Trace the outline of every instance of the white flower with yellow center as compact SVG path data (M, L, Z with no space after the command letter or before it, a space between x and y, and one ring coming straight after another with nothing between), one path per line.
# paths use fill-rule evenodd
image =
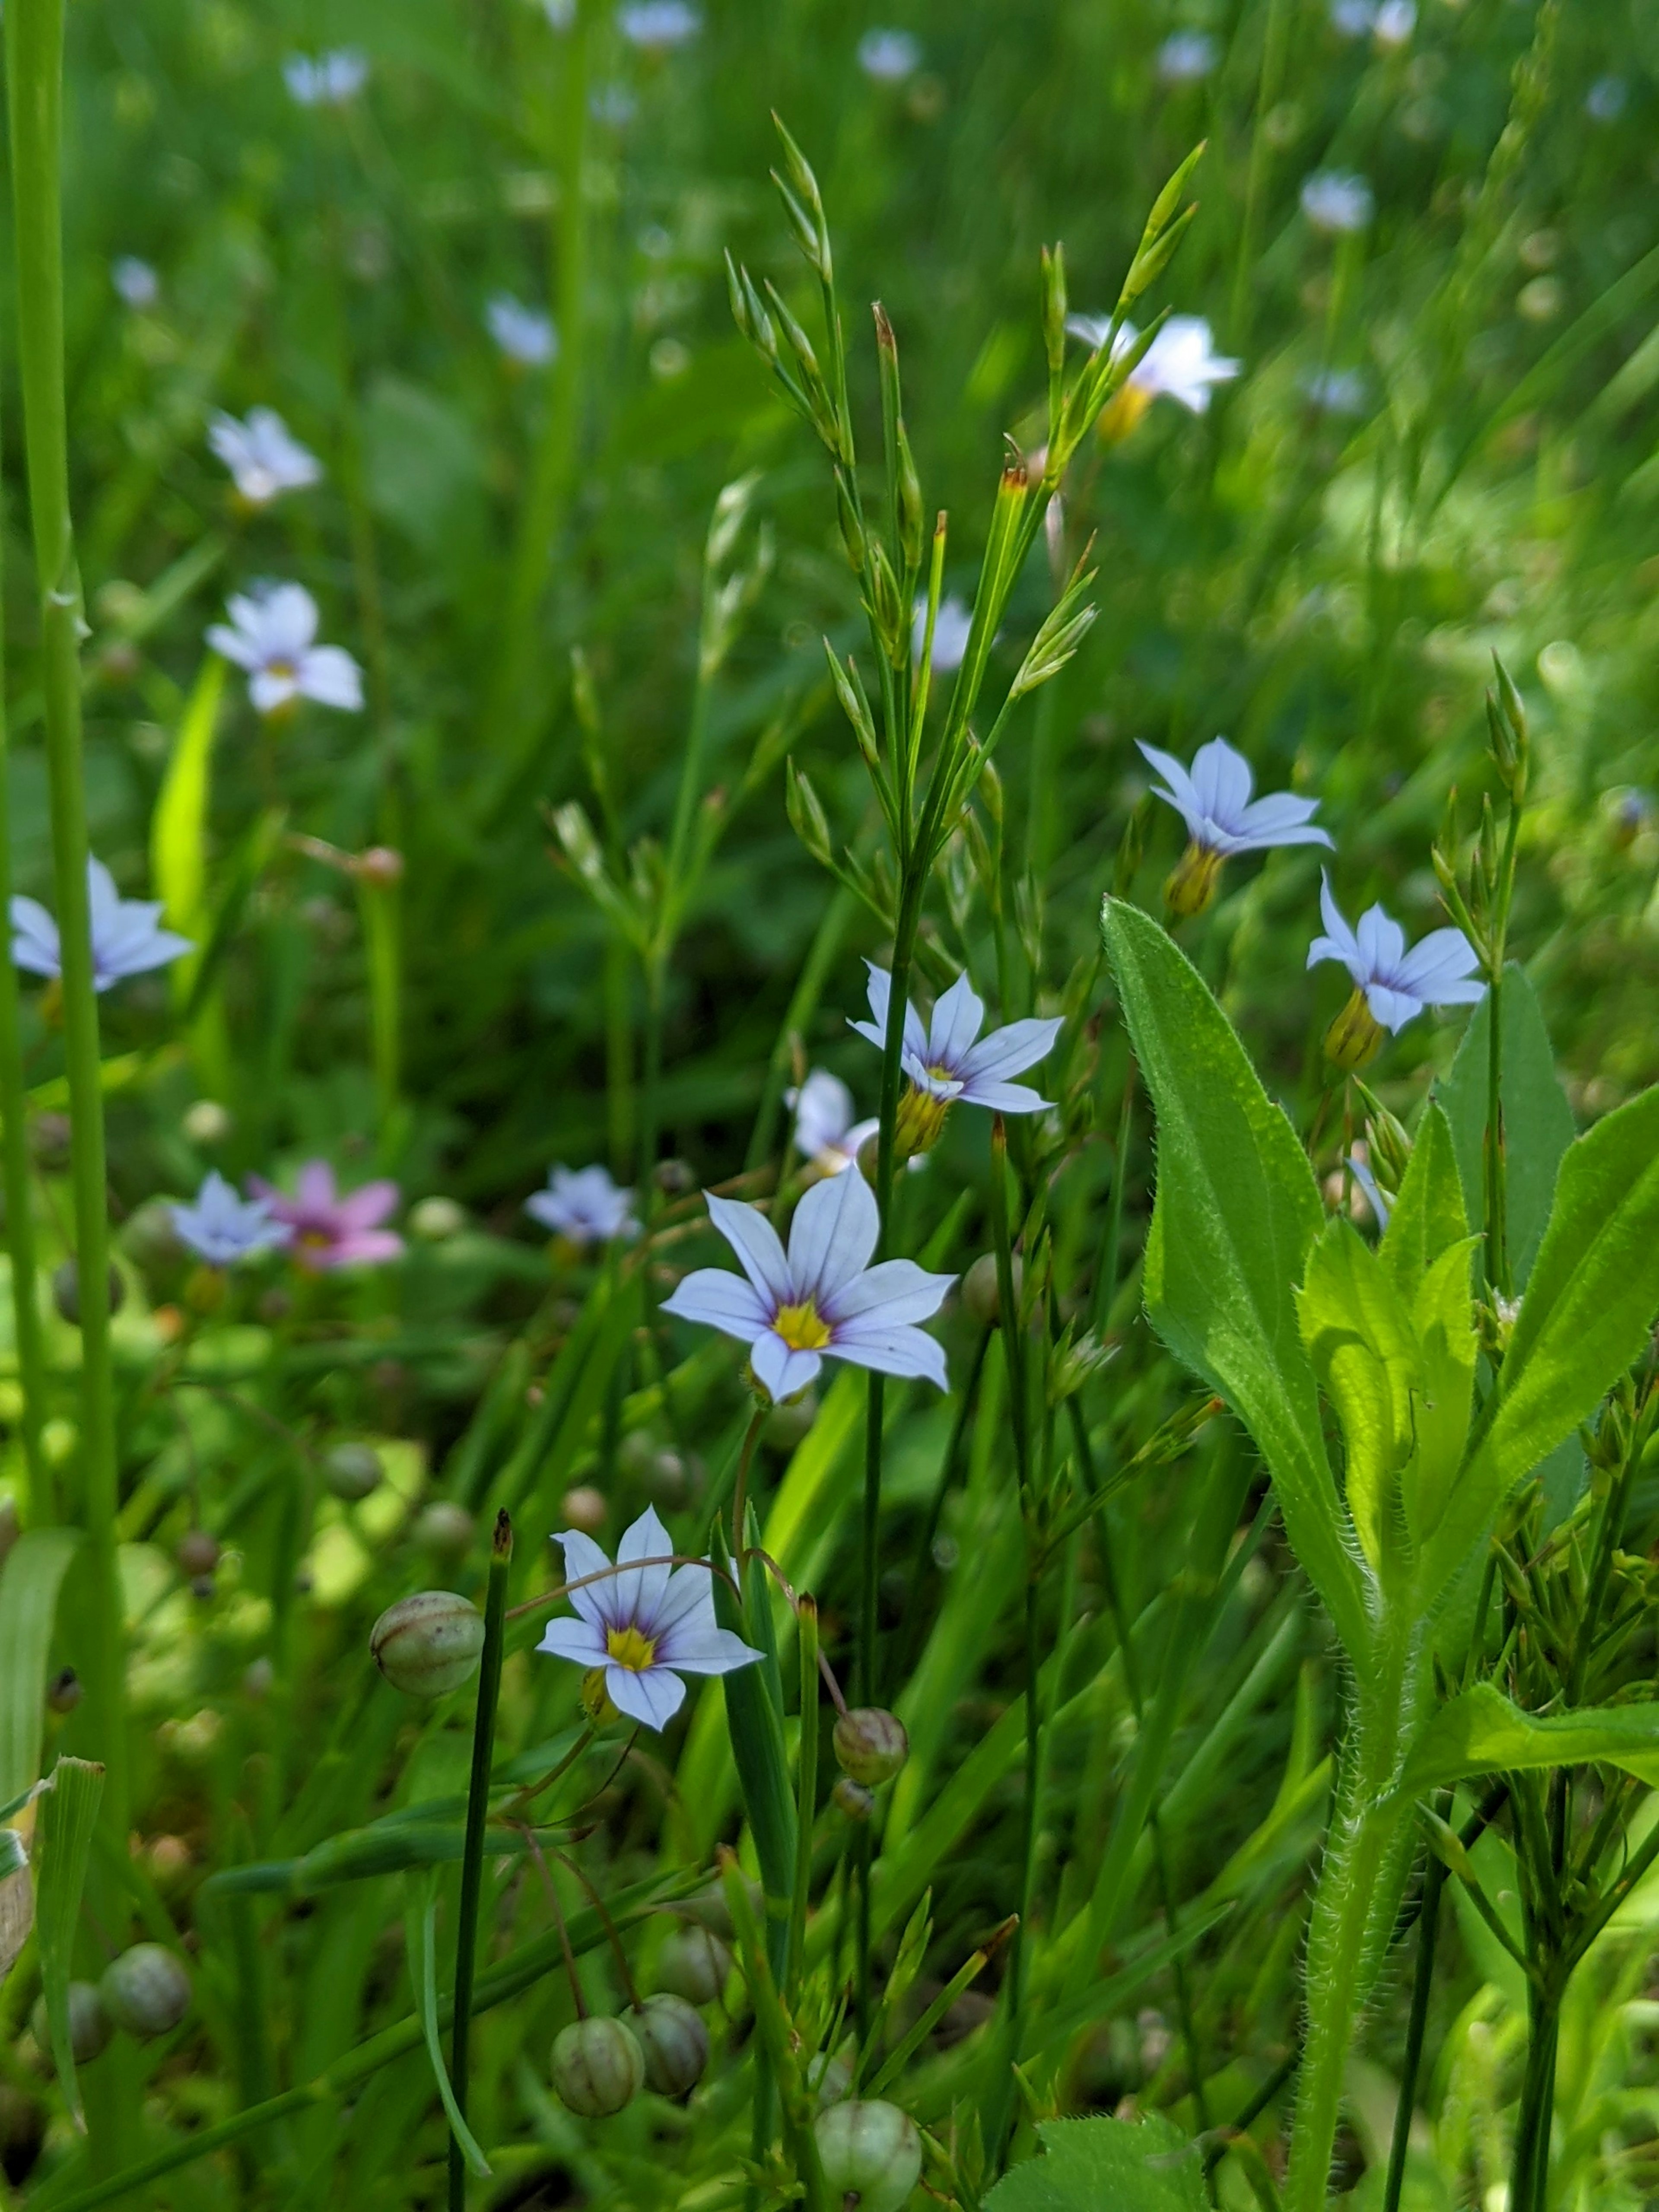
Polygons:
M880 1230L877 1201L861 1174L853 1171L817 1182L804 1194L792 1218L787 1254L771 1224L758 1208L706 1194L711 1221L736 1252L743 1273L710 1267L687 1275L661 1310L709 1326L748 1344L754 1379L775 1403L791 1397L814 1382L827 1356L901 1377L927 1379L944 1389L947 1379L943 1348L916 1325L937 1312L955 1277L927 1273L910 1260L895 1259L869 1266Z
M678 1711L686 1695L683 1674L721 1675L753 1662L762 1655L715 1623L711 1572L703 1565L672 1565L674 1545L654 1509L649 1508L620 1538L616 1571L600 1547L583 1532L566 1531L556 1539L563 1549L567 1581L586 1584L568 1593L577 1618L550 1621L538 1649L586 1667L584 1698L591 1711L602 1712L605 1698L621 1713L659 1732Z
M341 647L315 644L319 614L314 599L301 585L269 582L231 599L227 605L230 622L210 626L206 641L212 648L249 673L249 700L258 713L268 716L281 713L303 698L345 711L361 711L363 702L361 672L354 658Z

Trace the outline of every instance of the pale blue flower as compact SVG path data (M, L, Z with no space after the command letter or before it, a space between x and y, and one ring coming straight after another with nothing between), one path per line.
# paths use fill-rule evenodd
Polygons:
M878 28L867 32L860 41L856 54L860 67L873 82L900 83L914 73L921 63L921 49L919 41L909 33L900 29Z
M490 300L486 307L486 321L489 332L504 356L523 367L544 367L555 361L559 348L556 327L550 317L521 303L509 295L499 295Z
M216 1170L208 1173L193 1203L173 1203L169 1209L179 1240L199 1257L215 1267L226 1267L259 1253L284 1247L295 1234L290 1224L274 1218L270 1202L263 1198L244 1200Z
M580 1246L638 1235L639 1224L633 1212L633 1192L618 1187L602 1164L573 1171L561 1164L550 1168L547 1188L534 1194L526 1203L526 1212L549 1231Z
M1243 365L1239 360L1219 356L1214 349L1212 328L1206 318L1171 315L1161 325L1150 346L1127 378L1127 387L1152 398L1168 396L1198 416L1207 411L1213 386L1237 377ZM1112 328L1112 318L1079 313L1067 318L1066 330L1095 350L1106 343ZM1133 323L1121 325L1112 347L1112 358L1116 361L1135 343L1139 333Z
M1386 1232L1392 1212L1392 1202L1381 1190L1366 1161L1355 1155L1347 1157L1346 1164L1371 1211L1379 1230Z
M972 611L965 600L953 593L942 598L935 616L931 669L934 676L951 673L959 668L965 654L972 627ZM927 600L924 595L916 599L913 611L912 646L914 656L919 660L926 641Z
M1378 902L1367 910L1352 930L1335 902L1327 876L1322 878L1321 908L1326 932L1313 941L1305 963L1309 969L1322 962L1335 962L1346 967L1377 1024L1395 1034L1429 1006L1476 1003L1484 994L1486 985L1474 973L1480 958L1462 930L1449 926L1432 931L1408 952L1404 932Z
M135 310L146 310L156 305L160 295L160 280L154 266L137 257L129 255L118 258L112 265L112 280L118 295L127 307Z
M787 1091L784 1102L795 1110L793 1143L796 1150L823 1176L839 1175L853 1166L864 1143L879 1130L877 1119L855 1120L853 1094L846 1084L828 1070L811 1070L799 1089Z
M964 973L936 1002L930 1024L925 1024L914 1006L906 1006L901 1065L915 1090L943 1104L979 1105L995 1112L1021 1114L1046 1110L1050 1103L1029 1087L1006 1080L1048 1056L1064 1023L1059 1018L1023 1018L980 1038L985 1010ZM870 1021L849 1021L849 1027L884 1049L890 994L890 975L867 960Z
M249 673L249 699L258 712L265 715L280 713L303 697L344 711L361 711L363 702L361 672L356 660L343 648L315 644L319 613L312 594L297 583L264 583L254 586L248 593L234 595L227 604L230 623L211 625L205 635L208 645Z
M621 8L617 21L623 37L635 46L650 51L663 51L688 42L701 30L701 15L684 0L634 0L634 3Z
M1252 799L1254 775L1249 762L1222 736L1199 748L1189 774L1171 754L1138 740L1138 750L1165 781L1152 790L1180 813L1193 842L1204 851L1226 856L1298 844L1333 845L1331 836L1311 822L1320 802L1286 793Z
M212 452L228 468L239 495L252 507L263 507L287 490L309 487L319 481L323 472L319 461L291 434L280 416L267 406L255 406L243 422L224 412L216 413L210 423L208 441Z
M291 97L298 104L307 107L343 106L355 98L368 80L368 66L367 57L357 49L337 49L313 57L297 53L289 56L283 64L283 77Z
M191 941L160 926L162 902L122 901L107 867L89 855L87 870L94 987L100 994L127 977L163 966L194 949ZM58 924L45 907L32 897L15 894L10 902L14 963L27 972L54 979L62 973Z
M1202 31L1183 31L1172 33L1159 48L1156 64L1158 76L1165 84L1180 85L1200 82L1212 72L1219 58L1216 40Z
M1584 109L1593 120L1603 124L1613 123L1623 114L1628 100L1628 88L1624 79L1615 75L1605 75L1595 80L1584 99Z
M1360 233L1370 226L1375 213L1375 195L1367 179L1355 173L1319 170L1305 179L1300 190L1300 203L1304 214L1315 228L1329 235Z

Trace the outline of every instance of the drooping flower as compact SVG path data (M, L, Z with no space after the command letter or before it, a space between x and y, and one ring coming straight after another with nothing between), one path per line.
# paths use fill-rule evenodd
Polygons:
M840 1175L854 1165L862 1146L880 1127L878 1119L855 1121L853 1095L844 1082L826 1069L811 1070L799 1088L785 1093L786 1102L795 1111L794 1148L823 1176Z
M1188 848L1165 885L1165 898L1173 913L1185 917L1203 910L1213 896L1224 860L1237 854L1297 844L1334 845L1328 833L1311 823L1320 802L1286 793L1252 799L1254 779L1249 763L1224 737L1218 737L1197 750L1190 774L1169 753L1137 740L1139 751L1165 781L1152 791L1179 812L1188 831Z
M361 670L344 648L315 644L319 611L310 592L296 583L265 583L228 599L229 623L213 624L206 634L209 645L249 673L249 699L258 713L271 716L292 707L301 697L345 711L361 711L363 703Z
M837 1175L814 1184L802 1197L792 1218L787 1253L760 1209L706 1194L711 1221L737 1254L743 1274L708 1267L687 1275L661 1310L708 1325L748 1344L753 1378L774 1401L783 1401L811 1384L829 1356L900 1377L927 1379L944 1389L947 1376L942 1347L916 1324L936 1314L954 1278L927 1273L910 1260L895 1259L869 1266L880 1230L876 1199L860 1173Z
M153 265L135 256L119 256L112 265L112 281L118 296L128 307L136 310L143 310L155 306L160 297L160 279Z
M1346 968L1355 986L1350 1000L1331 1024L1325 1042L1326 1055L1339 1067L1350 1071L1364 1065L1381 1046L1385 1032L1395 1034L1428 1006L1474 1003L1481 998L1486 986L1474 973L1480 958L1462 930L1449 926L1432 931L1408 952L1404 932L1379 903L1371 906L1352 930L1335 902L1327 876L1322 878L1321 907L1326 933L1316 938L1310 949L1306 967L1333 960Z
M283 73L289 94L297 104L306 107L343 106L360 93L368 76L368 59L360 50L349 48L325 52L313 57L296 52L283 60Z
M683 1674L722 1675L757 1661L763 1655L714 1621L711 1571L701 1565L672 1566L675 1547L653 1508L648 1508L619 1540L617 1565L624 1571L607 1573L612 1564L592 1536L568 1530L555 1538L562 1547L567 1581L586 1583L568 1594L577 1618L550 1620L538 1649L586 1667L583 1699L596 1719L604 1714L605 1700L629 1718L660 1732L678 1711L686 1695Z
M289 1249L298 1264L308 1273L324 1273L392 1260L404 1249L401 1237L381 1225L399 1201L399 1186L387 1179L375 1180L344 1194L338 1194L334 1170L325 1161L313 1160L301 1167L295 1196L290 1197L258 1176L248 1179L253 1194L267 1202L273 1219L289 1225L293 1233Z
M87 874L94 988L100 994L125 978L163 966L193 949L192 941L160 926L163 902L122 900L107 866L88 855ZM40 902L20 893L10 899L15 965L27 972L54 979L61 975L59 925Z
M1156 398L1167 396L1198 416L1207 411L1213 386L1237 377L1243 363L1215 353L1211 325L1202 317L1171 316L1160 326L1148 349L1102 415L1099 434L1109 442L1127 434ZM1079 314L1068 317L1066 329L1096 349L1106 342L1111 329L1110 317ZM1136 326L1125 323L1112 346L1112 359L1118 359L1137 342Z
M915 36L902 29L874 28L865 33L858 45L857 56L860 66L871 79L878 82L899 83L908 78L921 64L921 47Z
M620 9L617 21L624 39L639 48L659 52L679 46L694 38L701 28L701 15L684 0L635 0Z
M263 1198L243 1200L216 1169L208 1173L193 1203L173 1203L169 1208L176 1234L189 1249L213 1267L223 1268L261 1252L287 1246L295 1233L290 1224L276 1218L270 1201Z
M492 297L486 307L486 325L504 358L523 368L546 367L556 359L559 347L556 331L551 318L505 294Z
M935 615L931 670L935 676L951 674L959 668L964 658L972 628L972 609L959 595L949 594L942 598ZM917 599L913 610L912 651L918 661L926 641L927 601L924 595Z
M1015 1021L981 1039L985 1008L964 974L936 1002L930 1024L925 1024L914 1006L906 1006L901 1064L909 1086L901 1103L896 1134L896 1157L904 1159L929 1150L937 1141L951 1104L979 1105L1001 1114L1045 1111L1050 1103L1030 1088L1006 1079L1034 1066L1049 1053L1063 1024L1060 1018L1030 1018ZM884 1046L891 986L890 973L866 961L871 1019L848 1025L882 1049Z
M320 462L291 434L281 416L267 406L255 406L242 422L222 411L212 416L208 434L210 447L231 473L239 496L255 508L265 507L285 491L309 487L321 479Z
M1310 224L1317 230L1330 235L1360 233L1370 226L1375 214L1375 198L1370 183L1358 173L1330 170L1312 173L1304 180L1299 195L1301 209Z
M633 1212L633 1191L617 1187L603 1164L573 1171L558 1164L550 1170L548 1186L526 1201L526 1211L544 1227L579 1246L636 1236L640 1225Z
M1158 52L1156 65L1158 78L1168 85L1181 85L1200 82L1214 70L1219 53L1215 39L1200 30L1174 33L1164 41Z

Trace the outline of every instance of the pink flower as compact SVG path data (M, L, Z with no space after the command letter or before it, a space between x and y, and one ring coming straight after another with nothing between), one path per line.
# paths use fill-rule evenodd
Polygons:
M298 1176L297 1195L291 1199L259 1177L249 1177L251 1191L268 1202L272 1218L290 1225L294 1233L289 1250L301 1267L310 1272L324 1272L385 1261L400 1256L404 1246L399 1235L380 1225L399 1203L399 1186L387 1179L376 1180L343 1195L339 1194L333 1170L325 1161L315 1160L304 1164Z

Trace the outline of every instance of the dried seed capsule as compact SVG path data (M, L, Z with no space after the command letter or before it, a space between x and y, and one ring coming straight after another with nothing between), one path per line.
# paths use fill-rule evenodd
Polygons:
M677 1994L663 1993L650 1996L628 2022L641 2047L646 2081L657 2094L675 2100L687 2096L701 2079L708 2062L709 2041L707 2027L693 2005Z
M323 1466L324 1479L331 1492L344 1501L356 1502L368 1496L380 1485L384 1471L379 1454L366 1443L347 1441L332 1446L325 1456Z
M732 1954L723 1942L708 1929L694 1924L678 1929L666 1939L659 1955L657 1978L662 1989L695 2006L718 2002L729 1981L732 1966Z
M82 1321L77 1261L72 1256L60 1265L52 1276L52 1294L57 1310L64 1322L77 1328ZM112 1264L108 1270L108 1304L110 1314L118 1312L125 1297L125 1284L118 1269Z
M874 1807L874 1793L869 1788L844 1775L838 1778L831 1793L835 1803L849 1819L861 1822L869 1820Z
M835 1726L833 1739L836 1757L844 1773L857 1783L872 1788L893 1778L905 1764L908 1752L908 1735L902 1723L889 1711L870 1708L853 1708L842 1714Z
M150 2038L167 2033L182 2021L191 2004L191 1985L183 1965L172 1951L157 1943L140 1943L122 1953L106 1971L99 1988L103 2004L114 2025L139 2038Z
M113 2032L112 2024L96 1984L78 1980L70 1982L68 1991L70 2035L72 2053L76 2065L88 2063L105 2050ZM52 2051L50 2023L44 1996L35 2003L30 2022L35 2041L44 2053Z
M393 1686L413 1696L435 1699L460 1686L476 1671L483 1644L484 1624L479 1611L460 1595L445 1591L425 1591L400 1601L382 1613L371 1633L370 1650L382 1674Z
M596 2017L572 2023L561 2031L552 2047L551 2085L568 2110L586 2118L608 2117L622 2110L636 2095L645 2078L645 2059L640 2044L622 2021Z
M814 2130L829 2196L833 2203L857 2206L857 2212L900 2212L920 2179L922 2160L920 2135L908 2115L889 2102L866 2100L835 2103L819 2115Z

